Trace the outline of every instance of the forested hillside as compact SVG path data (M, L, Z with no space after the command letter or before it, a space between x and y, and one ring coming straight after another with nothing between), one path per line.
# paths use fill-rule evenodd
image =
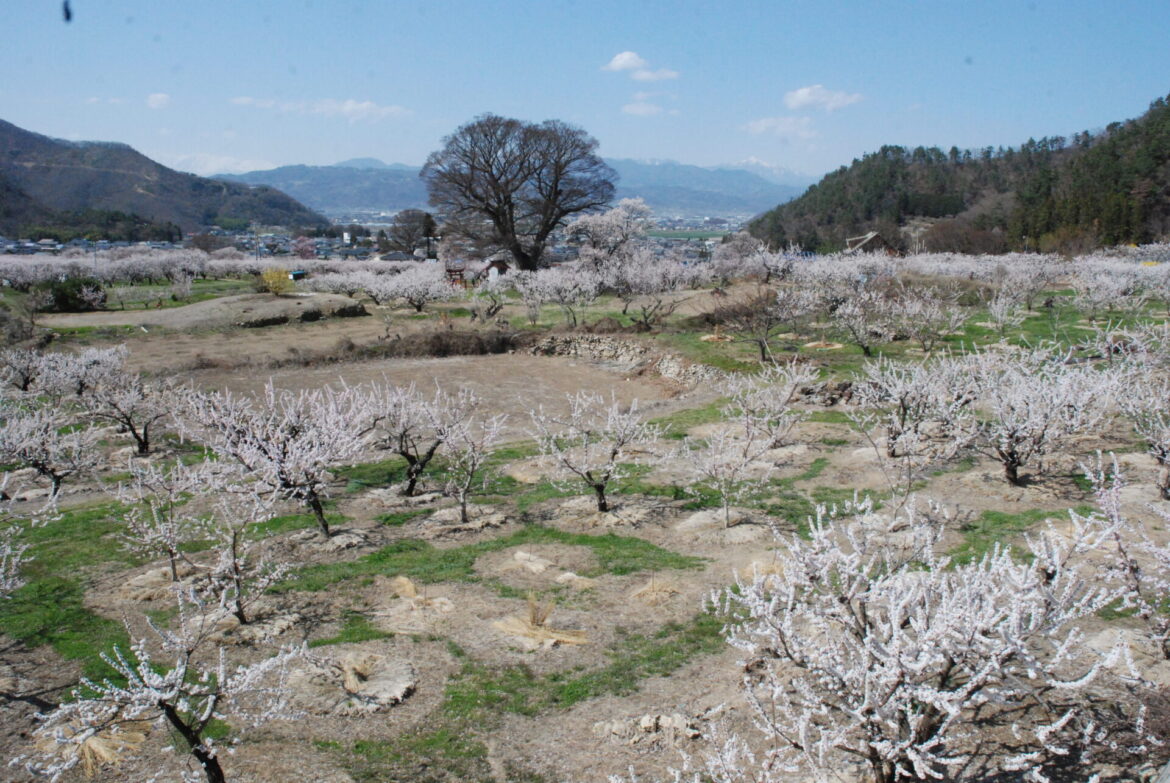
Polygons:
M329 221L278 190L212 180L166 168L124 144L99 142L72 142L49 138L0 120L0 232L20 233L44 224L63 230L108 223L116 213L135 221L161 225L172 224L190 232L204 225L257 222L268 225L309 226L326 225Z
M846 238L877 229L891 243L918 244L926 249L989 253L1014 249L1080 250L1095 246L1150 241L1170 233L1170 103L1160 97L1141 118L1112 124L1100 132L1030 140L1019 147L971 150L886 146L826 176L798 199L767 212L751 223L751 232L777 246L796 243L810 250L828 251L843 248Z

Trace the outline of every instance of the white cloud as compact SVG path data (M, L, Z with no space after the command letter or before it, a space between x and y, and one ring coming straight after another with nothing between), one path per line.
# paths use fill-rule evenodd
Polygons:
M196 153L173 156L160 156L164 163L173 168L204 176L223 173L240 173L249 171L264 170L275 168L276 164L264 159L248 159L208 153Z
M146 105L152 109L163 109L170 105L171 99L169 95L165 93L152 93L146 99Z
M398 105L390 105L386 106L377 104L372 101L358 101L350 98L341 102L330 98L312 103L309 109L310 113L328 116L343 116L351 123L367 120L375 120L392 116L408 116L413 112Z
M628 114L636 116L653 116L662 113L662 107L655 104L644 101L636 101L622 106L622 112Z
M657 81L678 78L680 72L667 68L651 69L650 63L633 51L624 51L614 56L602 69L617 72L628 71L631 78L637 81Z
M678 78L679 72L671 69L661 68L656 70L644 69L635 70L630 77L639 81L657 81Z
M613 57L609 63L602 68L603 70L616 71L642 69L647 68L649 64L646 61L633 51L623 51Z
M769 117L752 121L743 126L747 132L757 135L768 133L787 140L806 140L814 138L818 135L812 126L811 118L806 117Z
M388 117L398 117L409 116L413 114L412 110L396 105L381 105L372 101L325 99L314 101L291 101L281 102L271 99L260 99L247 96L240 96L230 99L231 104L239 106L250 106L262 109L275 109L283 113L310 114L331 117L342 117L348 120L351 124L362 121L373 121Z
M797 89L786 93L784 97L784 103L789 109L798 110L809 107L818 108L831 112L862 100L863 96L858 93L847 93L843 91L828 90L821 83Z

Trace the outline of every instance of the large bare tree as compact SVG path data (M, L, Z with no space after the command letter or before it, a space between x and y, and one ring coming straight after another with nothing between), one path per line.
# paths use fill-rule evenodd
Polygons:
M596 153L597 141L581 129L553 119L536 124L485 113L444 139L443 148L430 155L420 174L427 184L431 204L444 216L446 230L454 229L474 240L488 238L511 254L520 270L538 269L550 234L570 216L603 207L613 198L615 173Z

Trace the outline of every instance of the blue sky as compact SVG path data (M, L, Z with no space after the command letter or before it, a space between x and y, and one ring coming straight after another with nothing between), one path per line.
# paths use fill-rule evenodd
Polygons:
M250 0L72 0L73 23L63 23L59 0L8 0L0 11L0 118L54 137L121 141L168 165L203 174L297 163L327 164L358 156L419 165L459 125L486 111L531 120L559 118L586 128L608 157L667 158L704 166L753 159L817 176L884 144L978 147L1019 144L1031 136L1065 135L1141 114L1152 99L1170 94L1170 1L912 2L542 2Z

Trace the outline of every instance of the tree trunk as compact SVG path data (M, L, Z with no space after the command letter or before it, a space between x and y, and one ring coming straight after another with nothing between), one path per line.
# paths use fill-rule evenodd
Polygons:
M422 470L418 463L414 463L409 466L407 474L407 483L402 493L405 497L412 497L415 493L418 481Z
M173 706L165 702L159 702L158 706L162 709L168 721L190 746L191 752L205 772L208 783L226 783L226 779L217 758L204 748L200 737L191 727L186 724Z
M141 436L132 427L130 431L136 442L137 446L137 452L138 456L147 456L150 451L149 428L149 424L142 426Z
M1004 467L1005 477L1008 482L1014 486L1021 486L1021 482L1019 474L1019 464L1013 460L1004 461Z
M308 503L314 514L320 530L327 539L331 536L329 524L327 520L319 497L314 493L308 499Z
M597 499L597 510L600 512L608 512L609 509L605 492L605 484L594 484L592 488L595 492Z

